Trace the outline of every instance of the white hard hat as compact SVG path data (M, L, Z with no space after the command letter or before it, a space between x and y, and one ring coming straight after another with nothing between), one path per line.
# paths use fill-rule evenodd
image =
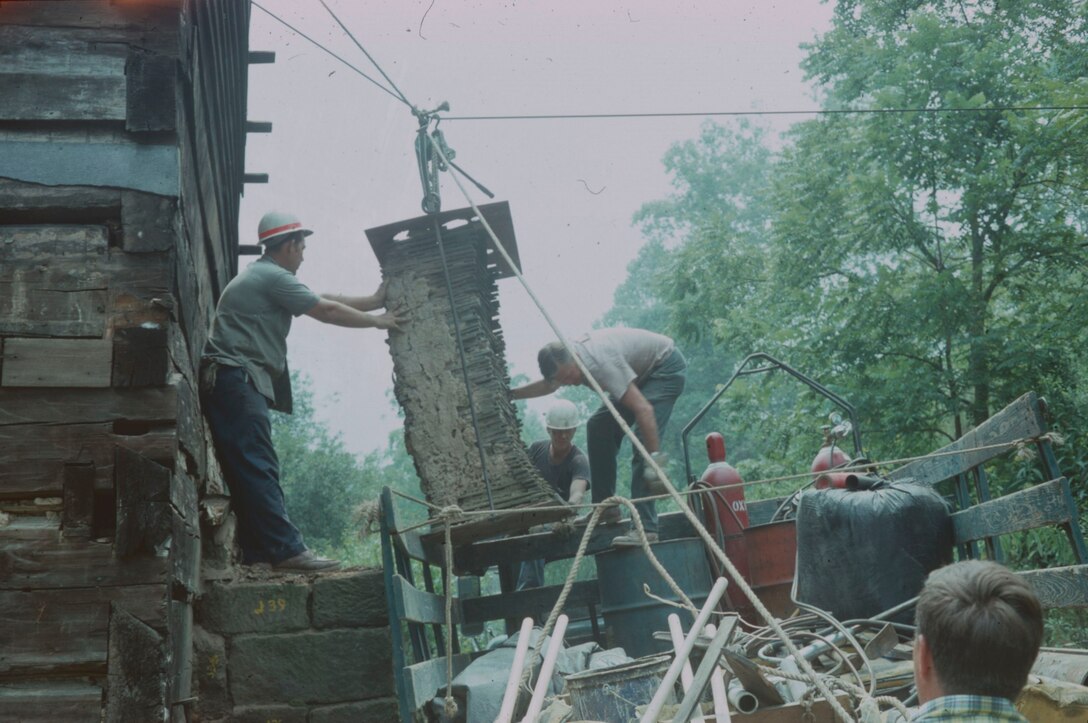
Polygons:
M258 243L268 246L274 239L288 234L301 232L305 236L312 235L312 231L303 227L298 218L294 215L286 212L270 211L261 218L258 228Z
M561 430L568 430L577 428L580 423L579 416L579 412L575 404L566 400L557 400L548 410L545 416L545 424L548 429Z

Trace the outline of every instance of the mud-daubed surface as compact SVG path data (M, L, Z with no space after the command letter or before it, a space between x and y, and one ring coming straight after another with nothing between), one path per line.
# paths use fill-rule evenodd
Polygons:
M383 259L383 275L388 284L387 305L409 315L401 333L390 334L389 344L394 362L396 396L404 411L406 446L412 456L427 500L441 506L456 504L467 511L490 508L469 403L440 253L433 232L398 241ZM529 460L519 435L520 425L509 397L504 344L498 321L498 302L494 271L487 264L484 231L476 222L441 233L455 298L476 415L495 509L507 509L551 502L556 499Z

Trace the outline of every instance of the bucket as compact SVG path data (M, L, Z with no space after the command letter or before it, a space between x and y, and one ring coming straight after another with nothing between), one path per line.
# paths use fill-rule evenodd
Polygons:
M615 548L596 555L601 610L606 624L609 647L622 646L628 655L635 658L672 651L670 643L653 640L654 631L668 631L667 618L669 614L680 612L677 608L645 596L642 585L647 583L652 593L668 601L679 602L679 598L651 565L641 547L633 548ZM702 542L699 538L683 538L651 544L651 548L659 561L695 605L700 608L708 596L712 581Z
M670 656L654 656L607 669L584 671L567 677L566 681L573 711L572 720L603 721L610 723L624 723L637 718L636 707L648 704L659 687L671 661ZM671 692L666 703L674 702L675 698Z

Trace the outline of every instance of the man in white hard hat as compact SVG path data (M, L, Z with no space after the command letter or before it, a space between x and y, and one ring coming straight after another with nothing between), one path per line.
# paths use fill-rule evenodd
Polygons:
M644 447L653 455L659 466L665 466L666 458L660 447L660 442L675 403L685 386L687 363L671 338L642 329L614 328L595 330L571 342L574 352L611 399L626 422L633 427ZM587 421L587 443L592 479L592 496L595 503L604 501L616 492L617 456L626 435L603 404ZM545 345L538 354L538 363L543 378L513 390L513 398L520 399L544 396L565 385L589 385L565 345L557 341ZM649 496L660 483L652 467L645 464L641 455L636 452L632 460L631 496L637 498ZM648 541L658 540L658 522L654 501L636 503ZM642 543L633 533L613 538L613 546L633 546ZM620 517L620 508L612 507L601 513L601 522L617 522Z
M573 507L581 504L589 487L590 472L588 458L572 441L580 421L580 415L576 405L566 400L557 400L548 410L545 416L545 423L549 439L536 442L529 446L529 457L542 477ZM525 561L521 564L516 590L543 586L545 561L541 559Z
M312 234L293 214L270 211L259 222L258 239L265 253L230 281L221 294L201 363L201 398L238 522L238 540L244 564L266 563L279 570L312 571L335 569L340 562L318 557L306 548L299 530L289 521L280 484L278 459L271 440L269 409L290 413L292 406L286 342L293 317L305 314L324 323L353 328L397 329L398 318L392 313L374 314L366 313L385 306L384 284L371 296L349 297L314 293L294 276L303 261L306 237Z

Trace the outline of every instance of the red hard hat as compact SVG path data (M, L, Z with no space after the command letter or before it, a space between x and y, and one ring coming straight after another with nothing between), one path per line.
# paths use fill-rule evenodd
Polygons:
M263 216L259 223L258 230L258 243L268 245L274 239L288 234L301 232L305 236L312 235L312 231L303 227L297 216L286 212L270 211Z

